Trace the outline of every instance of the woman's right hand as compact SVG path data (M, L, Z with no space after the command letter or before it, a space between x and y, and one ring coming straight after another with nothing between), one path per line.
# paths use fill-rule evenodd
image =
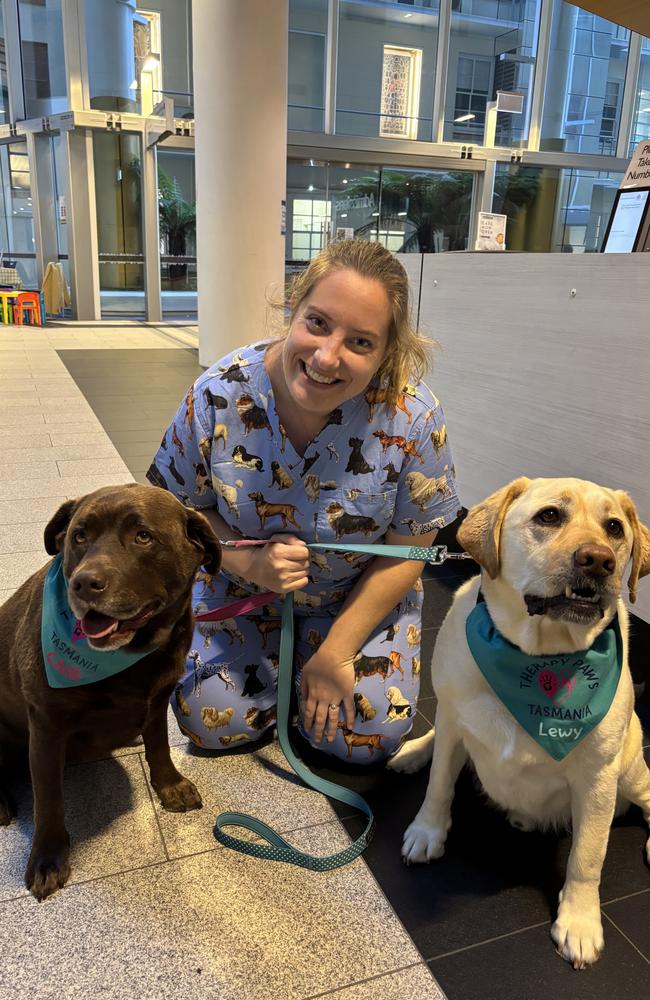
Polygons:
M247 579L263 589L283 594L304 588L308 585L308 572L310 564L309 551L305 542L295 536L278 534L271 537L266 545L253 548L246 575Z

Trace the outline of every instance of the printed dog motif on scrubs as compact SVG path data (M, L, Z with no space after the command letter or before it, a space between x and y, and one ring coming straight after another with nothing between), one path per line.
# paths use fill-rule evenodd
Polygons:
M401 534L417 536L451 522L460 510L451 474L452 462L441 405L424 384L405 386L395 406L386 405L386 386L374 382L362 393L333 410L323 428L300 455L293 447L276 413L273 389L264 366L265 343L236 350L203 374L187 394L164 439L148 475L152 483L169 489L195 508L215 508L238 537L259 539L284 531L310 542L379 542L390 528ZM197 744L218 749L254 740L274 724L281 608L280 600L234 620L197 623L185 676L171 704L179 723ZM413 723L402 704L414 707L418 690L422 591L414 588L373 632L355 658L355 705L357 713L354 731L338 730L334 743L320 747L343 758L363 762L395 752ZM358 553L312 552L308 586L295 596L296 670L311 656L326 637L347 594L371 557ZM194 590L194 610L210 610L255 592L255 586L222 573L214 578L200 571ZM385 726L388 678L397 680L401 699ZM201 715L201 708L235 711L228 725L214 728L214 714Z

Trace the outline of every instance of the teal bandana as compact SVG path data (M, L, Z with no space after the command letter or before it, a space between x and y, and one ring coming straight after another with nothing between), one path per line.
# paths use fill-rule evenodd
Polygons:
M528 655L507 640L497 629L483 600L469 614L466 624L466 634L469 647L479 668L497 696L520 725L554 760L561 760L600 723L609 710L616 692L621 673L622 657L622 640L617 616L598 637L590 649L575 653L551 655Z
M120 649L104 652L89 647L80 625L69 606L67 598L67 586L62 567L62 558L59 554L53 561L44 584L41 636L42 650L48 684L53 688L76 687L97 682L123 671L152 651L127 652Z

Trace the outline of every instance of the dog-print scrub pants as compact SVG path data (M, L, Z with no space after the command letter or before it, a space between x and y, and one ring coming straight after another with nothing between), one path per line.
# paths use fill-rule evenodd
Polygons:
M214 508L241 537L260 539L285 531L310 543L379 543L388 529L415 537L453 522L460 510L453 480L453 467L441 405L424 384L407 385L395 408L386 405L381 384L373 382L365 393L343 403L301 457L293 448L275 412L273 390L263 362L265 343L231 354L204 373L190 389L163 440L148 474L150 481L175 493L181 501L198 509ZM171 700L180 728L199 746L216 749L250 743L274 725L282 597L245 615L196 625L185 673ZM371 634L355 657L355 723L352 731L345 728L343 714L335 740L315 747L360 765L393 755L411 728L419 689L422 586L418 583ZM325 638L344 600L372 556L349 553L313 552L309 587L295 594L295 672L298 686L301 667ZM215 609L256 591L256 586L222 572L213 578L200 571L194 590L194 611Z

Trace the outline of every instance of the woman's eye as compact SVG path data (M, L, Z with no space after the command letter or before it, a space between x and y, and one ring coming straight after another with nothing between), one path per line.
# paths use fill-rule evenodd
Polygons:
M549 507L542 510L535 515L535 520L539 523L549 525L558 524L560 521L560 513L558 509L553 507Z
M152 535L148 531L144 530L140 530L135 534L135 539L138 544L147 545L153 540Z
M324 322L321 317L309 315L307 319L308 324L320 330L324 328Z
M606 522L605 528L608 534L613 537L624 537L624 529L622 523L617 519L611 519Z
M80 545L85 543L86 539L86 533L81 530L76 530L73 534L73 542Z
M366 338L358 337L360 338L355 338L354 343L355 347L364 349L365 350L370 348L374 345Z

